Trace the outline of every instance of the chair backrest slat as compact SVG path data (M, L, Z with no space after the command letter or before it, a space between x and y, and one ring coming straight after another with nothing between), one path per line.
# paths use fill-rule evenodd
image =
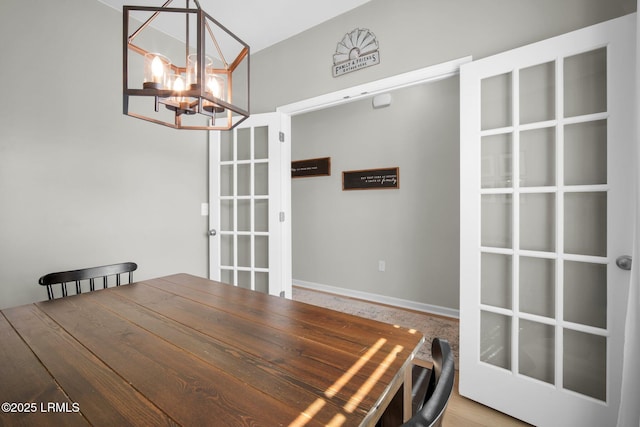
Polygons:
M103 278L103 288L108 288L108 276L116 276L116 286L120 286L122 282L120 276L125 273L128 273L128 283L133 283L133 271L137 270L137 264L132 262L122 263L60 272L50 273L39 278L39 284L47 287L47 291L48 299L54 299L53 285L60 284L63 298L68 295L67 287L67 283L71 282L75 282L76 288L76 294L82 293L82 281L89 280L90 291L95 291L95 278Z

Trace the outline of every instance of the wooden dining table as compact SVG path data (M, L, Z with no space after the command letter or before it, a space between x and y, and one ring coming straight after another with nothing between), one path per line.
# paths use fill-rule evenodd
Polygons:
M0 318L0 425L189 426L373 426L396 394L403 397L405 411L410 409L411 361L424 340L423 335L414 330L217 282L187 274L177 274L63 298L4 309Z

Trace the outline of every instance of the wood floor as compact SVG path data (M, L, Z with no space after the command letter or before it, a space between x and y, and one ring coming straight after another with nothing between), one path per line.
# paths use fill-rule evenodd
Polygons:
M443 427L511 427L530 426L530 425L514 418L473 401L459 395L458 390L458 372L456 372L456 381L454 391L447 407L443 421Z

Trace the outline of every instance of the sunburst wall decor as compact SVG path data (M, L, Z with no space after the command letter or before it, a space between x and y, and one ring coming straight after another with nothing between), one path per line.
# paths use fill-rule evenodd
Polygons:
M333 78L380 63L380 59L378 42L374 33L367 29L355 29L345 35L337 45L335 54L333 56L333 68L332 66Z

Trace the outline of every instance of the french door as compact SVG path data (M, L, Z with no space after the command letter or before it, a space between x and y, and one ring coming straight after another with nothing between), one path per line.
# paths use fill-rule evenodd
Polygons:
M291 233L289 188L290 184L290 117L279 113L253 115L231 131L226 132L214 131L210 133L210 184L209 188L210 212L209 250L210 254L210 278L238 286L271 294L291 298Z
M461 66L461 211L460 394L538 426L612 426L616 423L620 394L624 323L630 272L616 266L616 259L631 254L634 195L632 187L635 75L635 18L634 14Z

